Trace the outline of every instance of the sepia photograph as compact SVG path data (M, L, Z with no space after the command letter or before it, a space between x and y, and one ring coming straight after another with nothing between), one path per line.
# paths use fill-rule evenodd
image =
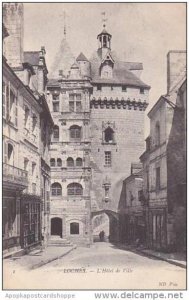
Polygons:
M187 289L187 182L186 93L186 3L133 2L74 2L2 2L2 185L2 286L4 291L52 290L157 290L174 291Z

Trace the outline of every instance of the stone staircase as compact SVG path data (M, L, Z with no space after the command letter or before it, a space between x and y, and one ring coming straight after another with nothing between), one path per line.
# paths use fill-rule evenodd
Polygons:
M72 242L65 238L60 238L62 237L54 235L52 236L51 236L48 242L48 246L66 247L72 247L75 245Z

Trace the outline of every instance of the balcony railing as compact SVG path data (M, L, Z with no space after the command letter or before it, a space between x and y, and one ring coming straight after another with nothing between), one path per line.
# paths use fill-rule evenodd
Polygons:
M18 184L24 186L28 186L28 172L19 168L13 166L5 163L3 163L3 181L5 182L9 182L14 184Z

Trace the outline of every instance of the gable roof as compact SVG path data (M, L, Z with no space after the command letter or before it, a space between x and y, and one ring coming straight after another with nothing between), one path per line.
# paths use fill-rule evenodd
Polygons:
M111 60L114 64L114 60L112 56L110 51L107 51L106 55L104 57L101 62L102 65L106 60ZM106 57L109 56L109 58Z
M82 52L81 52L77 58L76 61L88 61L88 60Z

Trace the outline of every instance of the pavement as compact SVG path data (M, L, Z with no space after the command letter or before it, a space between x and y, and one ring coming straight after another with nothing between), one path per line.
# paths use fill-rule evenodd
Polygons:
M25 255L17 257L18 256L14 256L8 259L10 262L13 261L16 263L18 262L19 266L26 267L31 270L39 268L45 265L61 258L65 256L75 249L77 246L64 247L50 246L44 249L36 249L32 251ZM144 248L145 247L138 247L131 245L116 244L118 248L130 251L139 254L141 254L147 257L154 258L158 259L183 268L187 267L186 257L186 253L182 253L178 252L174 253L165 253Z
M32 270L40 267L63 257L68 254L77 247L75 246L60 247L54 246L50 246L44 249L36 249L22 256L17 257L17 256L9 258L4 260L5 264L10 263L13 261L21 267L26 268Z
M186 253L184 252L166 253L158 251L150 250L152 249L147 249L143 247L138 247L131 245L123 245L121 244L119 245L122 249L122 247L127 250L132 251L136 253L146 255L144 256L155 258L160 260L165 261L169 263L183 268L187 268Z
M49 247L42 253L38 251L31 253L13 261L9 259L3 260L3 289L51 289L70 290L77 289L158 289L162 290L162 282L163 284L163 289L168 290L173 289L177 290L186 288L186 269L180 267L155 258L145 254L137 252L131 249L127 250L122 246L104 242L96 242L90 248L78 247L68 253L69 249L66 247Z

